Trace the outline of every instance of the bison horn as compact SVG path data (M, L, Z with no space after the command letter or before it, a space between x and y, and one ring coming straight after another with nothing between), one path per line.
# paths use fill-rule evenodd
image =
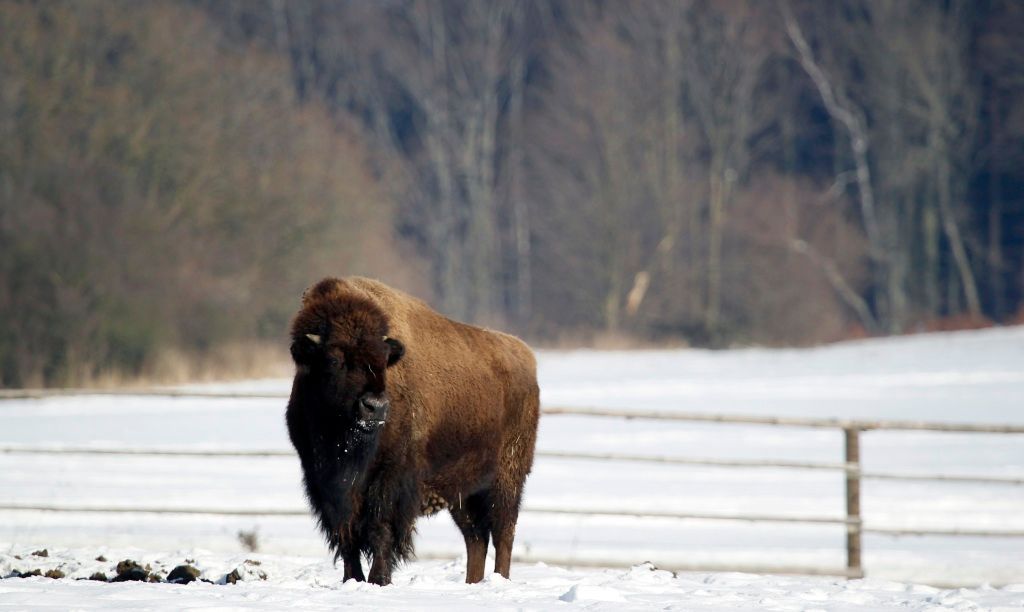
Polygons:
M310 334L306 334L306 337L314 343L319 345L321 342L321 337L322 336L315 334L308 333Z

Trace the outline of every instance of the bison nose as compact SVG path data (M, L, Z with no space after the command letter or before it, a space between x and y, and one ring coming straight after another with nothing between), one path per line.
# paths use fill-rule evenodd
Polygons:
M370 421L383 422L386 418L389 406L389 402L384 398L377 396L366 395L359 400L360 419L364 421Z

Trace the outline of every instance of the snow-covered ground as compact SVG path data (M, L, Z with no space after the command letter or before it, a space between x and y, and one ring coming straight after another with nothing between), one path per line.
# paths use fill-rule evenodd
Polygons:
M61 569L67 576L59 581L40 577L0 580L0 607L22 609L264 609L334 610L343 607L364 610L525 610L568 609L607 610L834 610L1012 610L1024 607L1024 584L1004 588L946 589L873 579L852 581L818 578L767 576L733 573L685 573L677 576L647 564L620 569L578 571L542 564L516 565L512 582L492 573L482 584L466 585L461 561L419 561L397 572L392 586L380 587L363 583L341 583L342 571L324 559L252 554L218 555L200 551L171 554L156 554L136 549L49 549L47 558L33 557L31 548L20 547L17 560L13 554L0 555L0 574L19 567L22 572ZM201 572L199 580L186 585L133 582L107 583L87 579L98 571L112 577L120 559L132 559L163 578L176 566L187 562ZM224 576L235 570L241 579L232 585L225 584ZM101 553L106 561L95 561Z
M959 605L958 601L985 606L1024 605L1023 589L936 591L881 580L938 584L1024 584L1023 539L864 536L865 581L691 573L671 574L626 569L649 560L660 568L809 566L836 572L844 565L845 530L839 525L787 525L645 518L564 516L526 512L520 518L512 585L495 579L480 587L460 586L462 564L445 562L463 553L461 539L445 514L420 522L417 549L423 560L405 567L392 590L340 585L308 516L260 517L0 511L0 576L15 554L45 547L76 564L95 557L94 550L139 548L145 558L202 557L211 567L229 565L241 553L238 531L255 531L270 579L258 585L133 585L122 595L111 585L32 578L0 582L0 603L102 601L103 593L152 607L184 607L194 595L207 604L273 607L296 588L308 604L417 607L452 602L534 608L605 600L608 609L631 606L826 608ZM545 352L540 355L541 396L546 405L719 413L1006 423L1024 424L1024 327L855 342L807 350ZM293 457L207 458L0 454L0 504L302 510L298 463ZM842 474L781 469L735 469L541 458L524 493L527 507L842 517L844 505ZM0 402L0 444L152 449L289 450L283 419L284 400L89 396ZM664 422L549 415L542 420L541 450L836 462L842 459L842 434L829 430ZM1024 486L868 480L862 484L864 523L870 527L907 527L1024 529ZM866 432L860 449L866 471L1024 476L1024 447L1019 436L915 432ZM270 380L203 388L287 393L290 381ZM557 560L562 567L536 566L536 559ZM580 570L595 563L619 570Z

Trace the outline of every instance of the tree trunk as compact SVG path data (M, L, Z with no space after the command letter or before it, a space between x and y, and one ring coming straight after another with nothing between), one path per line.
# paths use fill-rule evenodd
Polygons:
M1006 315L1005 291L1003 271L1004 265L1002 249L1002 213L1003 207L1001 182L997 173L990 167L989 172L989 198L988 225L988 258L989 280L993 318L1001 322Z
M931 202L926 202L923 207L922 216L922 231L924 235L924 287L925 309L929 318L938 316L940 308L939 282L940 276L939 241L939 228L938 217L935 205Z
M725 213L724 213L727 185L726 169L723 154L716 150L721 148L716 146L713 155L710 171L710 189L707 262L707 308L705 312L705 327L709 337L714 338L718 335L720 322L722 237Z
M877 292L885 291L889 302L887 310L891 314L900 308L902 288L892 278L895 255L888 246L881 232L876 210L874 187L868 155L870 143L867 127L861 114L856 112L851 100L842 95L833 82L833 77L827 73L815 58L813 52L787 2L783 1L781 7L787 33L798 55L800 63L816 87L827 111L836 123L843 126L846 131L854 163L861 217L868 240L875 288ZM890 330L899 325L896 321L889 321Z
M952 208L951 170L948 155L948 148L943 146L938 149L936 176L938 190L937 199L943 227L952 252L966 304L967 309L971 316L976 318L981 316L981 307L976 282Z
M438 5L424 4L429 30L425 38L431 48L431 74L423 88L426 94L424 101L427 118L430 124L425 131L426 146L431 160L432 170L437 180L437 217L429 221L437 265L437 286L442 307L445 314L458 318L465 318L469 315L466 299L468 292L464 278L465 244L458 231L458 209L453 173L454 169L448 141L452 136L451 105L444 86L438 87L429 81L443 81L448 71L447 43L448 35L442 10Z
M904 332L907 319L907 311L908 303L906 289L906 280L908 272L908 266L905 251L890 250L888 260L888 269L886 291L886 302L888 325L888 333L897 334Z
M521 48L515 52L512 62L509 80L510 86L509 114L510 132L509 170L510 196L514 218L515 261L516 293L513 300L515 318L520 329L525 329L531 317L532 304L531 235L529 207L525 198L523 186L524 158L524 143L522 137L524 130L525 64L525 51ZM516 9L513 16L515 20L513 27L517 36L521 36L522 9Z

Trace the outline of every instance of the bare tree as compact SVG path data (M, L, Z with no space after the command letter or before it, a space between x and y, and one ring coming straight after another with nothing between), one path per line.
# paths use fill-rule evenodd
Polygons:
M650 168L657 168L651 152L659 150L658 94L645 86L659 69L646 38L636 35L636 27L648 27L641 16L632 13L627 21L587 5L578 5L572 15L576 25L586 36L546 50L548 63L560 77L551 81L543 97L544 113L530 126L534 201L539 202L535 231L547 273L544 279L538 278L537 294L543 293L546 307L551 299L574 304L565 314L567 325L583 323L617 333L625 320L625 304L636 277L649 264L651 254L661 238L654 211ZM561 295L567 279L574 279L566 287L573 295Z
M739 183L745 179L751 161L749 139L770 118L759 110L767 108L755 100L755 91L765 63L773 51L766 29L762 25L766 14L757 2L698 2L693 5L683 33L683 79L686 98L693 110L707 146L709 189L707 236L707 298L704 323L711 336L717 334L721 315L722 259L723 237L729 205Z
M507 311L501 283L508 274L499 253L506 236L528 231L528 219L520 208L516 222L506 223L500 213L501 169L508 153L498 132L507 128L509 85L516 78L522 81L521 37L523 2L515 1L495 3L444 3L425 0L413 0L377 6L357 6L335 11L336 28L351 34L337 49L323 52L338 64L337 73L361 77L348 84L341 103L363 107L372 118L383 160L403 175L401 199L411 231L423 233L422 245L433 264L436 292L444 311L456 317L479 320L501 319ZM519 237L520 248L526 248L527 236ZM404 125L395 125L400 115Z
M787 34L796 52L800 63L814 84L826 109L835 121L846 131L853 162L861 217L877 276L876 286L880 288L890 287L888 270L890 253L882 234L876 210L875 190L869 158L871 140L864 110L846 94L847 87L842 81L845 75L837 76L835 72L826 69L815 55L803 32L802 27L792 11L788 0L781 0L780 5ZM861 314L861 320L874 331L875 317ZM890 290L890 305L902 299L892 295Z
M973 82L967 61L971 42L971 2L955 1L944 6L930 2L898 2L881 5L879 21L895 31L884 38L892 50L891 57L900 64L910 91L905 107L910 117L918 122L926 134L924 173L933 193L934 204L925 206L928 212L936 211L948 244L966 302L967 311L974 317L981 317L981 304L974 273L969 260L961 227L970 168L969 157L978 120L977 83ZM928 277L935 277L938 266L936 247L930 246L927 263ZM934 314L937 310L936 299L932 296L929 304ZM936 245L937 239L926 235L926 245Z

